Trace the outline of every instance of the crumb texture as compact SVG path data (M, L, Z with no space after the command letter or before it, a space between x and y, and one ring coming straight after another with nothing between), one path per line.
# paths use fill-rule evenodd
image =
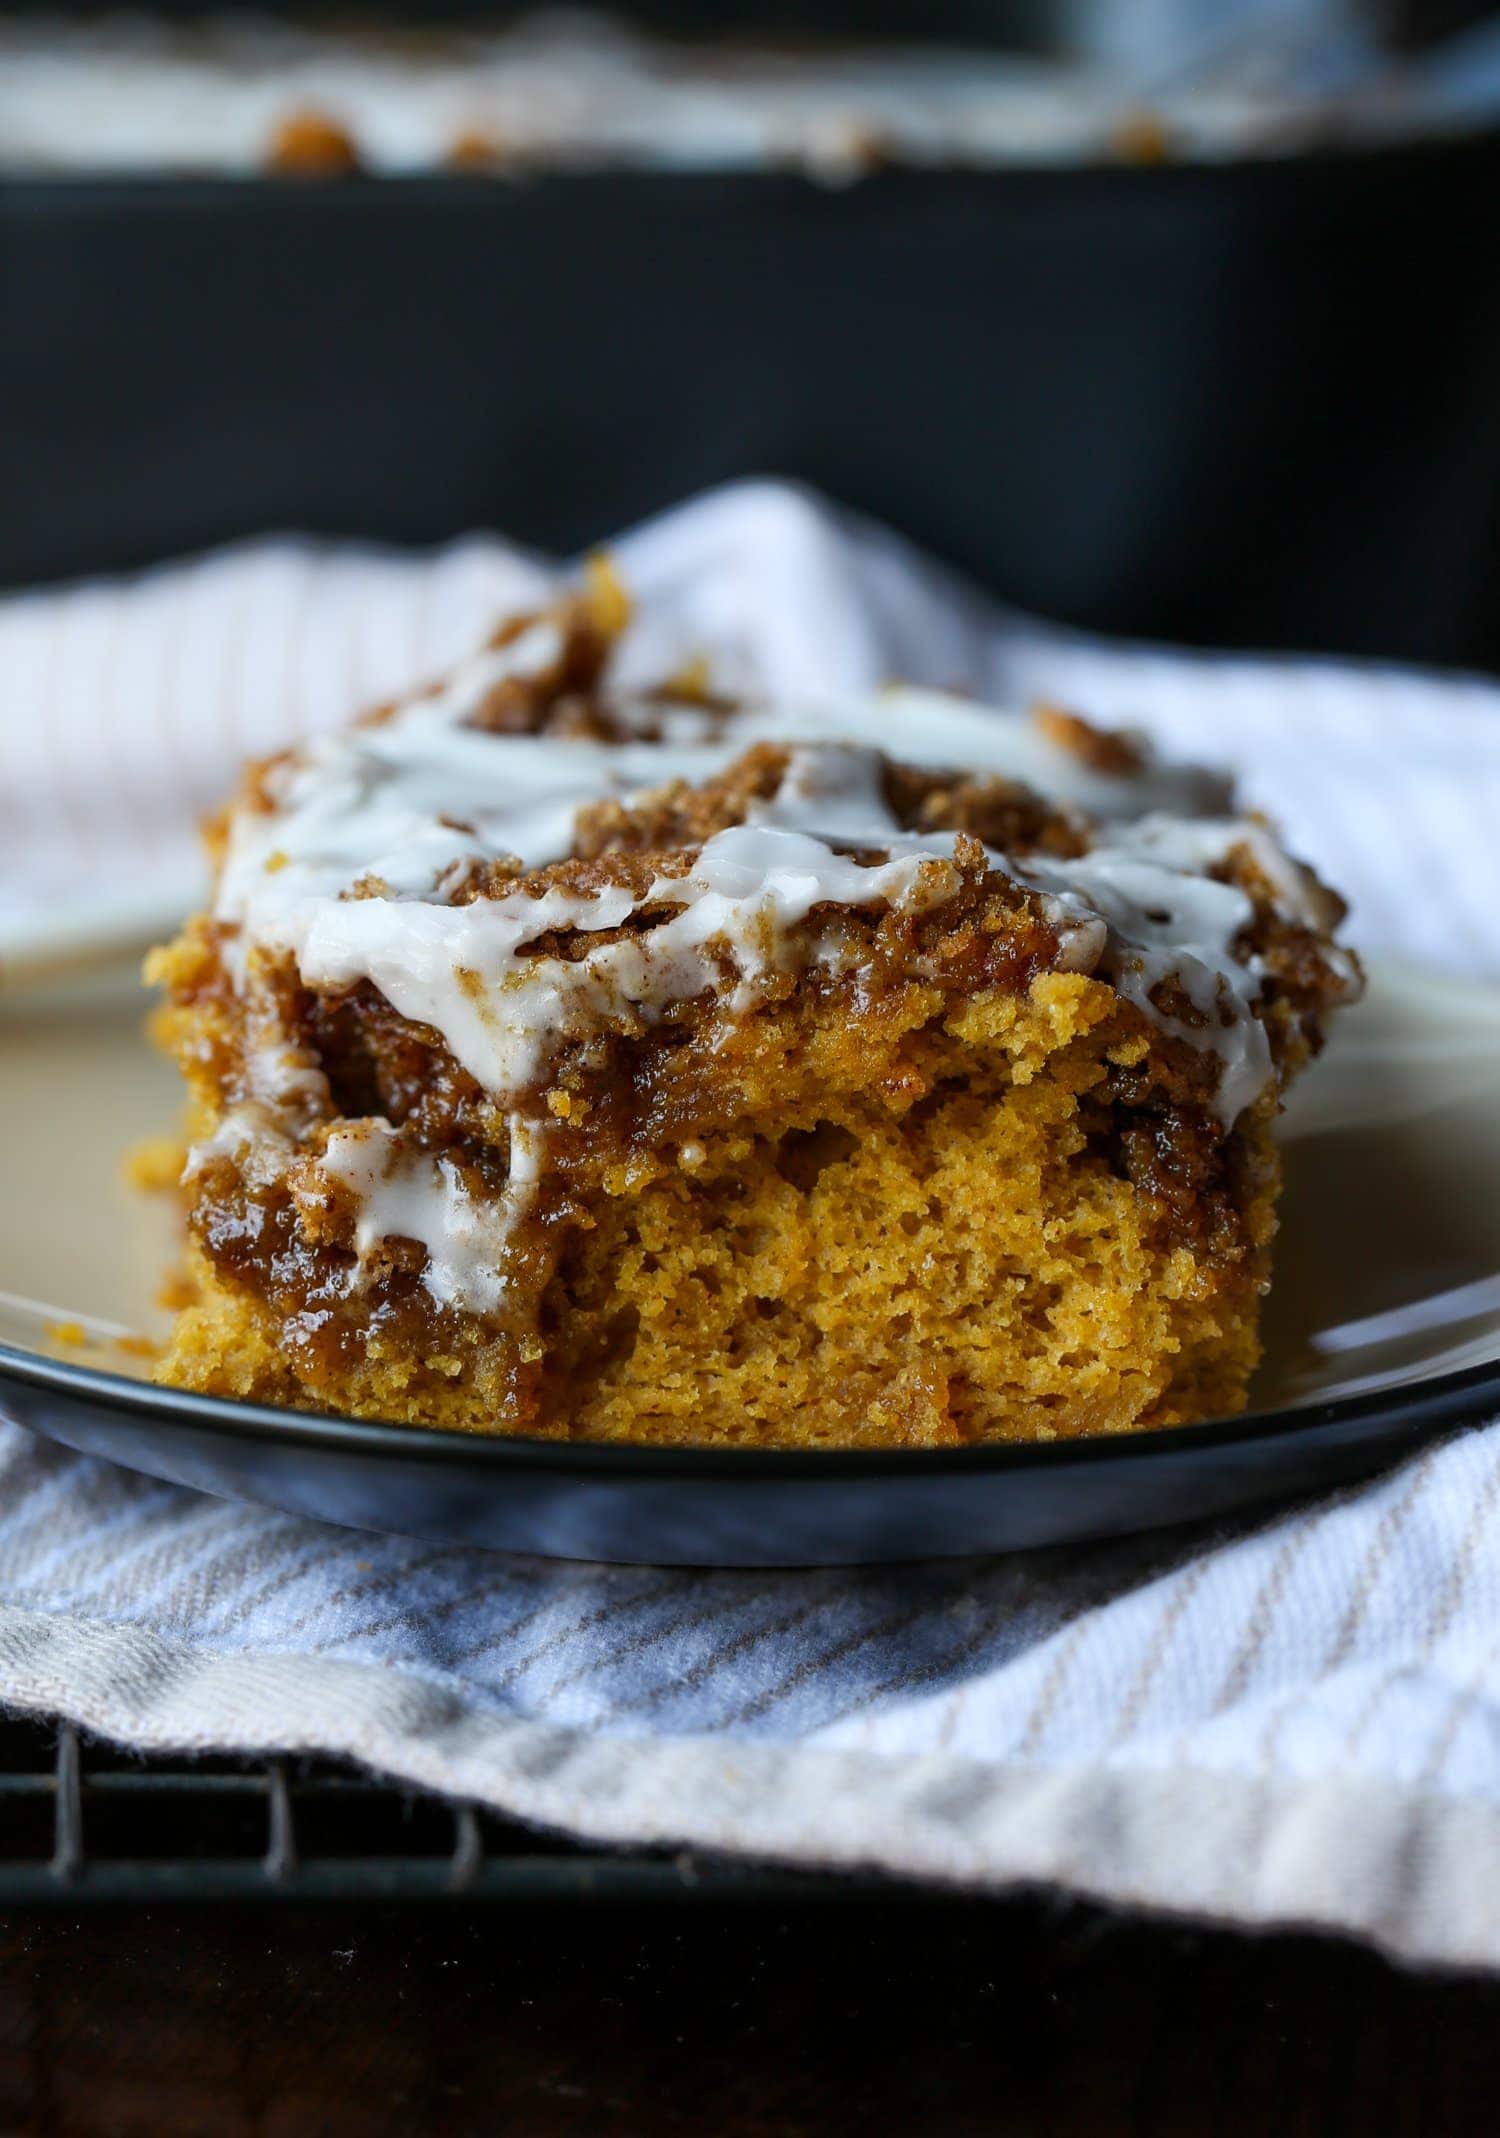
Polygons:
M200 1296L182 1317L161 1374L178 1385L474 1431L507 1427L551 1436L703 1444L928 1446L1129 1431L1237 1409L1258 1357L1257 1310L1267 1273L1277 1176L1268 1120L1245 1125L1194 1230L1131 1179L1108 1092L1119 1072L1108 1054L1131 1051L1113 994L1085 977L1040 978L1025 999L997 995L917 1034L811 1031L794 1086L773 1043L744 1064L739 1118L663 1147L630 1170L612 1170L545 1277L528 1341L469 1316L420 1314L420 1336L389 1313L349 1330L341 1346L289 1340L284 1314L249 1285L225 1281L200 1248L195 1257Z

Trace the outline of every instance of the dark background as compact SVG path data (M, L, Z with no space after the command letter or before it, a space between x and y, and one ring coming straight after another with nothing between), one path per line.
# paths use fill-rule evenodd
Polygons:
M1103 630L1205 643L1329 649L1500 668L1500 135L1429 147L1197 168L878 173L841 189L791 175L570 174L516 182L452 177L332 183L8 183L0 197L0 494L0 579L13 583L143 563L243 534L286 527L423 544L481 525L566 552L706 485L745 473L797 475L894 523L1027 608Z

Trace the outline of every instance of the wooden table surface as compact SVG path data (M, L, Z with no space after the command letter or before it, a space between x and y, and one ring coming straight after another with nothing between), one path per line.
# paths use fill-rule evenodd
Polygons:
M840 2133L1275 2134L1275 2138L1435 2138L1500 2128L1500 1983L1404 1974L1365 1952L1315 1938L1249 1939L1142 1924L1030 1898L1014 1902L582 1907L60 1909L0 1919L0 2132L256 2138L447 2138L447 2134L713 2133L715 2138L839 2138Z

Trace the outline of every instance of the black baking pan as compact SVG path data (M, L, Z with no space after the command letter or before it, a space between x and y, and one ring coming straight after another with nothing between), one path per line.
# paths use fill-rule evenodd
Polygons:
M13 180L0 184L1 581L13 584L135 565L272 528L427 544L478 526L567 552L710 483L751 472L796 475L892 522L1027 608L1093 628L1202 643L1317 648L1500 668L1500 132L1441 142L1164 168L881 170L840 188L788 173L601 171L509 180L454 176L336 182Z

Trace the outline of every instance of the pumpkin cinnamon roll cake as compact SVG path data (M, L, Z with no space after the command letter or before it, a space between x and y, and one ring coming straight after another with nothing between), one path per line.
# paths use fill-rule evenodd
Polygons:
M1284 1086L1318 1050L1326 1013L1357 990L1357 966L1332 940L1342 905L1214 780L1051 708L1020 715L910 688L845 702L727 704L684 684L628 694L610 682L624 602L603 574L588 593L509 624L452 678L331 738L257 766L213 830L214 901L148 968L168 996L158 1024L191 1092L185 1193L189 1298L158 1371L168 1383L234 1396L462 1430L655 1443L910 1447L1135 1431L1234 1411L1255 1367L1279 1182L1272 1128Z

